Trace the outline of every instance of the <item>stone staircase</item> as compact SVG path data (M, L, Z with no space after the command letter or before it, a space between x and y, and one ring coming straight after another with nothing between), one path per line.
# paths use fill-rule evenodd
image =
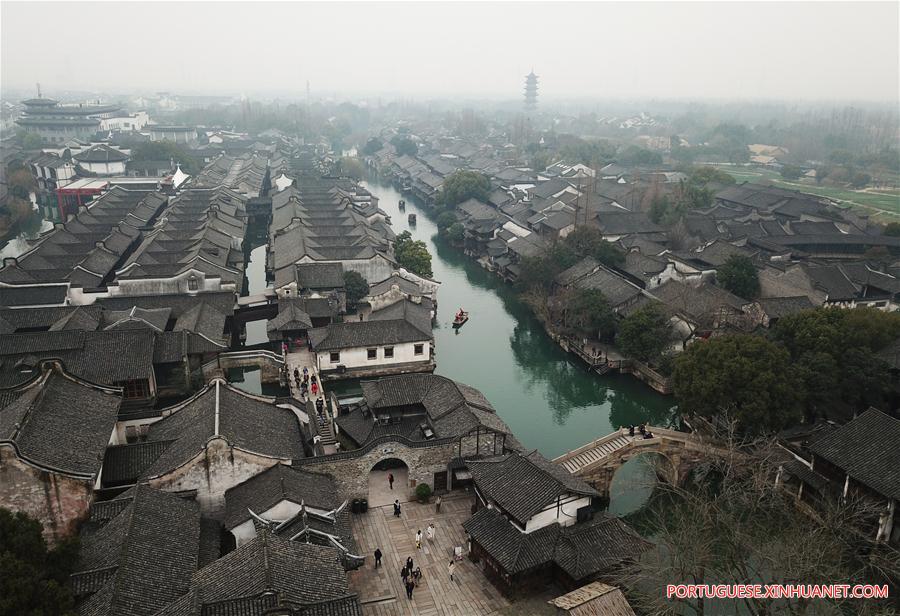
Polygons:
M574 474L585 468L601 461L608 456L634 440L634 437L620 436L605 441L592 448L581 452L565 460L562 464L569 471Z

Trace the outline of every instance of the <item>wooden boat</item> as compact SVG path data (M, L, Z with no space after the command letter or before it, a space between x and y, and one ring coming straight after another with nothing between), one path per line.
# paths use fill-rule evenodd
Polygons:
M416 224L416 214L411 212L408 216L408 220L409 224Z
M405 209L405 204L406 206L405 200L399 200L399 207L400 211L404 211Z
M458 328L467 322L469 318L468 312L463 311L457 314L453 321L453 327Z

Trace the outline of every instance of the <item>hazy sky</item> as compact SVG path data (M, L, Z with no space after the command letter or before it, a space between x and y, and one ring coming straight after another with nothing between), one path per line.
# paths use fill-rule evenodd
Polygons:
M163 3L2 2L2 86L31 88L39 81L46 92L61 89L121 91L134 89L216 93L303 92L309 79L313 94L398 95L414 98L441 95L507 99L520 97L523 76L532 68L540 75L542 98L736 98L897 100L900 86L899 2L795 3L513 3L289 3L237 2Z

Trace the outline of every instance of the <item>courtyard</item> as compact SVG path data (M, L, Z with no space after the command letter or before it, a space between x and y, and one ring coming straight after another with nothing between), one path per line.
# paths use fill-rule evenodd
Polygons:
M459 546L466 552L466 536L461 523L470 516L471 493L461 493L444 496L440 514L436 513L434 503L423 504L413 501L403 504L401 518L394 517L391 505L370 508L367 514L352 516L352 530L361 552L368 559L363 567L349 574L351 590L359 594L364 616L469 616L477 614L504 614L511 604L487 579L478 567L465 557L456 562L453 582L449 580L448 567L454 547ZM423 576L410 602L407 598L399 572L409 555L413 558L415 567L421 567ZM415 547L415 532L421 528L424 537L429 523L436 525L436 535L433 543L423 538L422 550ZM531 614L545 613L547 596L521 613ZM383 552L382 566L376 571L372 554L377 547Z

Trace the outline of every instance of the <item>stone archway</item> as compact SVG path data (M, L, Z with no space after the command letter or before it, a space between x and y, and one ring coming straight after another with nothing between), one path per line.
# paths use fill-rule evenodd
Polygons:
M368 475L368 501L369 507L378 507L392 504L396 499L402 503L411 500L409 485L409 465L400 458L390 457L381 460L373 466ZM392 474L394 480L392 489L389 478Z

